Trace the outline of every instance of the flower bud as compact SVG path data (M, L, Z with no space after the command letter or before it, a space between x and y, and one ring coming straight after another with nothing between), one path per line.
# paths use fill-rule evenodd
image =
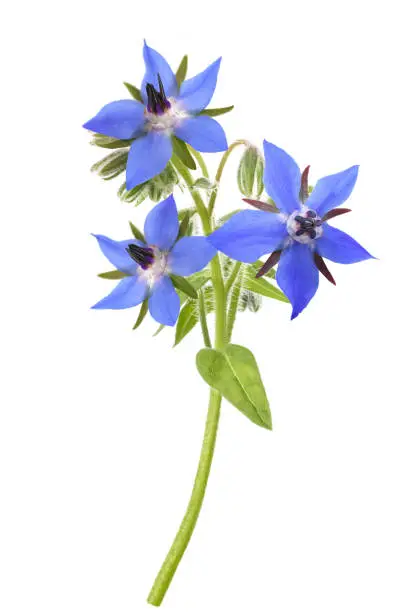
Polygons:
M245 151L241 159L238 169L237 181L239 189L243 195L249 198L259 198L263 190L263 177L264 165L263 158L259 150L253 146L249 146Z

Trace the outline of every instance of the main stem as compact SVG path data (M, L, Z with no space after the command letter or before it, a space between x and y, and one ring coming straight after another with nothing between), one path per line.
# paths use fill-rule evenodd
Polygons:
M211 389L208 410L200 458L190 500L181 524L170 549L156 578L147 600L150 605L159 606L162 602L193 533L203 502L212 463L220 415L221 397L220 393ZM219 255L216 255L211 263L211 269L215 300L215 349L223 350L226 338L225 319L225 310L226 294ZM205 236L212 232L212 213L216 198L216 192L211 198L210 205L208 209L199 193L193 188L193 180L190 172L177 157L173 157L173 163L188 187L195 203L200 216ZM215 179L219 181L229 154L239 143L244 145L245 141L239 141L232 145L223 157Z

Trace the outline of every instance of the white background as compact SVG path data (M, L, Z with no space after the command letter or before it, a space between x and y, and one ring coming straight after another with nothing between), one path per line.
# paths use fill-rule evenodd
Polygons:
M360 163L359 180L350 202L352 213L336 221L380 259L351 266L331 265L337 288L322 280L316 298L299 318L291 323L287 305L267 301L258 315L246 314L238 322L234 340L254 350L272 406L274 432L257 428L230 405L224 403L214 464L204 507L194 536L164 603L164 610L176 612L225 610L333 612L398 612L397 578L399 569L398 488L399 461L397 380L398 102L394 3L283 1L229 3L203 0L198 4L180 1L40 2L8 4L2 21L1 266L1 315L0 544L0 609L4 612L119 612L148 610L145 599L185 509L197 463L209 391L195 370L194 357L202 342L198 330L173 351L171 330L152 338L156 326L148 319L138 332L130 331L137 312L94 312L88 308L112 287L95 275L109 268L89 232L127 238L129 218L140 225L151 204L136 209L117 200L118 179L105 184L88 170L101 155L80 126L107 102L127 96L121 81L140 83L143 73L141 50L143 36L176 67L184 53L189 53L191 76L223 54L220 80L212 106L237 105L234 112L221 118L230 142L243 136L260 145L264 137L289 151L302 167L311 163L311 180ZM241 204L234 180L238 154L232 157L218 203L220 214ZM209 156L213 169L219 156Z

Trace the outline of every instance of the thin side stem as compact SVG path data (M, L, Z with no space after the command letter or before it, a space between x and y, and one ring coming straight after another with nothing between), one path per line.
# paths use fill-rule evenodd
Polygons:
M211 340L210 338L206 315L206 308L204 294L203 290L199 288L198 295L198 301L199 317L205 346L208 348L212 348Z
M161 604L189 542L197 521L202 505L208 480L213 457L220 414L221 397L219 393L211 390L208 412L200 458L192 493L184 518L167 556L157 576L148 598L148 603L157 606Z
M188 145L189 146L189 150L193 157L195 158L199 165L204 177L209 179L209 173L205 162L200 152L196 151L195 149Z
M238 140L231 144L224 154L219 165L215 178L216 185L215 189L212 193L210 198L208 207L210 216L213 214L214 209L217 196L218 186L222 176L224 168L231 153L236 147L241 145L250 146L250 142L246 140Z

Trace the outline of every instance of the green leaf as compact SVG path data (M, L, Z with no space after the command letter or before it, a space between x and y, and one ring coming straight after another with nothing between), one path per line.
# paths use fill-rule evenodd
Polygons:
M174 136L172 138L173 150L176 156L183 162L185 166L192 170L196 170L196 163L189 150L185 142L181 140Z
M134 326L133 325L133 330L135 330L140 326L146 315L148 311L148 299L145 299L142 303L137 319Z
M178 68L175 75L178 86L179 90L181 86L186 77L188 66L188 57L186 54L182 59Z
M181 310L179 316L176 326L175 339L174 346L177 346L188 333L195 327L198 322L199 318L196 301L188 300Z
M135 186L132 190L126 191L126 183L123 183L118 191L118 196L123 202L132 203L136 206L140 205L148 196L148 182Z
M210 191L217 189L217 185L205 177L199 177L193 184L192 188L195 189L202 189Z
M177 346L190 331L192 331L199 321L200 320L199 305L198 300L193 300L189 299L183 306L180 312L176 327L175 338L175 342L174 346ZM206 314L208 314L214 310L213 287L208 285L203 291L204 305Z
M137 101L143 103L143 101L141 93L139 89L133 85L127 82L123 83L133 98Z
M141 242L146 242L143 234L133 223L129 221L130 228L134 237L138 240L143 241Z
M264 277L258 278L252 277L246 274L243 285L246 289L252 292L256 293L265 297L276 299L285 303L289 303L289 301L283 292L268 281Z
M200 112L200 115L207 115L211 117L222 115L231 111L234 107L234 105L230 105L232 106L218 108L210 109L205 109Z
M99 277L105 279L114 280L118 280L123 278L127 276L128 275L119 270L114 270L107 272L98 274Z
M257 260L257 261L249 266L253 269L253 276L255 276L259 269L266 263L261 260ZM276 275L276 272L274 268L273 268L268 272L264 275L270 278L275 279ZM249 275L249 270L248 273Z
M170 278L175 288L179 289L185 293L189 297L196 299L197 297L197 291L194 287L186 278L177 275L169 274Z
M115 149L124 148L130 147L134 139L127 140L123 140L117 139L99 134L94 134L90 144L96 146L103 148L111 149Z
M199 351L196 360L198 371L207 384L221 393L221 395L256 424L267 429L272 429L271 415L268 401L256 361L252 353L247 348L237 345L229 344L223 352L213 349L206 348Z

